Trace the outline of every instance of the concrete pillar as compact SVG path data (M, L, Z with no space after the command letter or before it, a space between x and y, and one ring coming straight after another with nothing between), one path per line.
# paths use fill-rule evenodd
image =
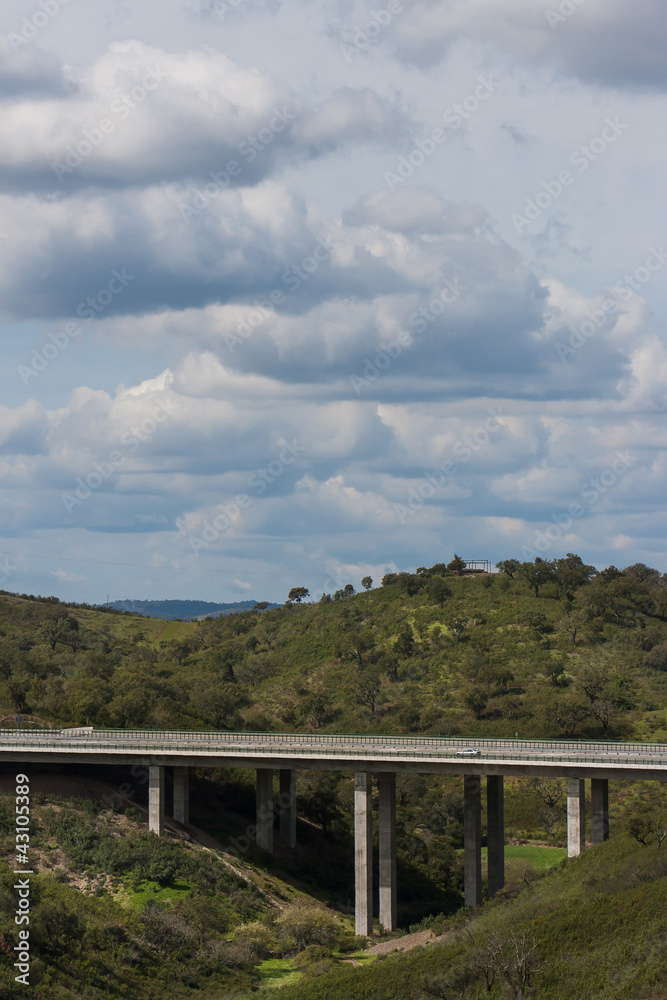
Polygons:
M371 776L364 772L356 772L354 779L354 798L355 812L354 821L355 843L355 935L367 936L373 933L373 882L372 859L372 791Z
M475 906L480 905L482 900L481 891L481 780L479 775L464 775L464 902L466 906Z
M149 831L161 836L164 830L165 808L165 771L163 766L149 766Z
M378 814L379 862L379 919L381 925L386 932L397 930L397 889L396 866L396 777L395 773L382 772L377 775L379 793Z
M273 824L274 820L273 807L273 770L261 768L257 770L256 800L257 818L257 833L256 842L258 847L270 853L273 853Z
M279 821L279 834L281 841L291 848L296 848L296 822L297 818L296 807L296 771L292 769L281 769L279 773L280 778Z
M177 821L183 824L189 824L189 768L186 766L175 766L173 774L173 818Z
M488 775L487 780L487 843L488 865L488 898L492 898L505 885L504 850L504 790L503 777Z
M608 795L608 779L592 778L591 783L591 845L597 845L609 839L609 818Z
M584 779L567 778L567 816L568 838L568 857L575 857L580 855L585 848L585 783Z

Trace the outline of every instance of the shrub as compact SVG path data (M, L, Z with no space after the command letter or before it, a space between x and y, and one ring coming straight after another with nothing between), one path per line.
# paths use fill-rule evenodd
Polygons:
M667 643L660 643L651 649L646 658L646 662L651 668L662 671L667 671Z
M329 913L320 907L307 903L295 903L284 910L282 914L277 918L276 923L285 945L285 950L302 952L308 945L320 945L332 948L341 930L337 920Z

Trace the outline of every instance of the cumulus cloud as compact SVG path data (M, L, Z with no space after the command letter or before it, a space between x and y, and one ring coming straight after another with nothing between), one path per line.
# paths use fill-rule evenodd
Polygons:
M35 189L69 195L83 187L132 187L186 179L205 184L218 183L222 189L256 184L284 164L328 152L339 146L362 140L386 141L396 137L405 121L390 101L368 89L341 88L318 106L297 96L287 85L273 80L257 69L237 66L227 55L209 48L177 54L135 40L116 42L72 83L78 93L58 95L66 87L53 85L53 60L18 54L6 59L4 73L0 62L0 89L15 86L16 99L5 107L0 126L0 185L10 190L23 190L28 183ZM30 82L51 92L49 101L30 98Z
M2 35L0 39L0 98L5 100L25 96L41 98L59 96L63 99L72 94L72 85L62 65L54 55L26 43L12 44L9 37Z
M409 3L348 63L327 32L329 7L248 0L227 10L205 0L162 6L125 0L108 22L95 5L86 6L85 47L60 19L18 50L0 41L0 289L4 323L0 449L0 534L17 588L103 601L108 590L135 595L282 598L295 582L327 591L459 552L494 559L517 553L587 489L596 499L552 545L602 565L613 552L662 560L666 474L662 424L667 362L659 315L664 250L655 242L655 207L662 185L654 128L656 97L643 90L664 87L661 10L646 0L587 0L550 25L547 6L516 0L477 0ZM608 114L620 114L633 128L623 156L607 156L517 240L510 218ZM482 73L504 82L443 155L428 131ZM349 36L372 15L372 4L337 5ZM415 147L421 141L423 164L392 185L386 173ZM609 472L619 454L632 458L622 474ZM111 40L122 31L153 42ZM621 279L623 267L643 265Z
M534 67L550 64L560 72L588 83L625 88L666 88L667 70L663 56L667 33L663 7L657 0L583 0L566 4L555 2L545 5L527 4L522 0L451 0L445 4L437 0L424 0L393 21L386 31L394 40L398 56L407 62L421 66L439 62L460 42L472 39L496 46L508 55Z

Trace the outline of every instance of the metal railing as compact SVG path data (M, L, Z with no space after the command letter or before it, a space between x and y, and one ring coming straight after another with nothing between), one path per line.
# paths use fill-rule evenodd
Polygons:
M259 756L375 760L387 759L432 762L455 762L464 769L464 759L455 757L456 750L475 748L489 751L480 757L467 759L476 764L502 763L544 765L556 763L648 768L667 767L667 746L659 744L578 741L500 740L483 740L430 737L354 736L350 735L136 730L101 730L78 736L50 731L32 731L0 730L0 751L15 753L43 750L72 751L75 756L93 752L180 755L187 757L201 754L242 758Z
M77 744L86 741L100 743L110 740L119 742L140 740L165 743L228 743L307 744L321 747L350 745L370 747L390 746L396 749L425 748L487 748L494 749L509 748L521 751L579 751L584 750L629 753L667 753L667 744L634 743L614 741L490 739L484 738L432 736L426 737L398 736L381 736L362 734L335 734L169 730L165 731L153 730L98 729L91 734L74 736L55 730L27 730L0 729L0 741L48 742L61 747L64 739L73 739Z

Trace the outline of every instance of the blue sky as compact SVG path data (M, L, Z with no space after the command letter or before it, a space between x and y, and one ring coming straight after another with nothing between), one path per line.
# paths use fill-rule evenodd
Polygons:
M664 510L667 244L664 191L667 20L657 0L327 0L321 3L271 0L42 0L5 0L0 18L0 471L0 587L95 603L114 598L284 599L290 586L306 585L314 596L362 579L452 558L555 557L573 550L599 567L644 561L667 572Z

